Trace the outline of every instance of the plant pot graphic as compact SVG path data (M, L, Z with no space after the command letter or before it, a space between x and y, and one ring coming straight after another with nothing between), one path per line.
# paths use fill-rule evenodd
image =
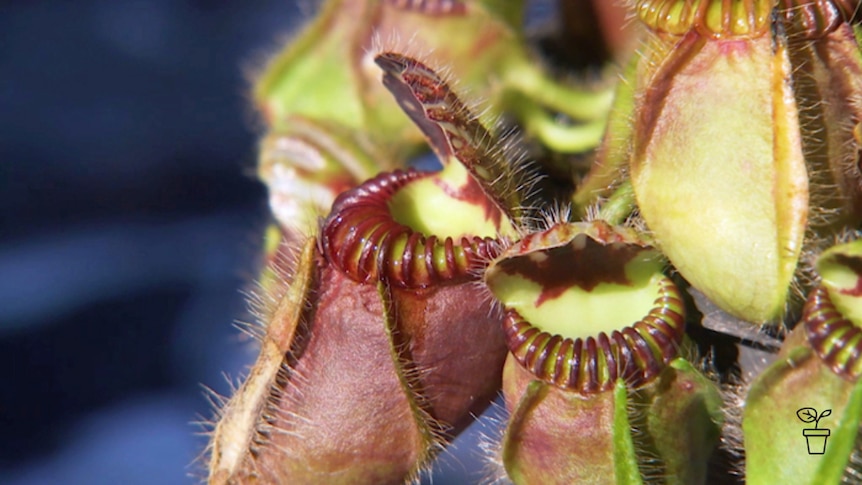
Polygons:
M831 432L830 429L824 429L814 428L812 429L804 429L803 434L806 439L809 454L824 454L825 452L826 442Z

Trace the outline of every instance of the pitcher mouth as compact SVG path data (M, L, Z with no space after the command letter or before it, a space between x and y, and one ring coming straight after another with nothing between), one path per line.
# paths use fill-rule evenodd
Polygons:
M651 381L678 355L685 334L685 310L680 291L670 278L663 274L663 261L654 249L632 238L630 234L600 222L557 226L514 245L490 265L485 276L486 284L505 309L504 329L508 347L514 358L538 379L562 388L585 394L609 391L620 378L630 387L637 388Z
M613 330L610 334L603 332L584 338L569 338L543 331L524 319L516 310L507 310L504 323L507 344L512 354L519 363L538 378L562 388L577 391L583 394L602 392L612 389L618 379L623 379L629 387L637 388L653 380L677 354L684 334L684 315L683 304L675 284L668 277L660 279L660 296L655 300L653 309L642 319L621 330Z
M419 182L432 180L436 173L411 170L384 173L339 196L322 228L322 252L329 261L354 280L363 283L384 280L395 286L405 288L423 288L444 282L474 278L476 270L495 257L498 245L497 232L490 226L482 227L483 234L452 236L426 235L420 228L422 222L403 215L397 219L391 203L393 199ZM434 207L418 207L418 211L427 210L433 211ZM495 206L489 205L480 210L492 210ZM495 221L507 220L500 215ZM449 214L449 220L458 215ZM477 229L481 224L472 224Z

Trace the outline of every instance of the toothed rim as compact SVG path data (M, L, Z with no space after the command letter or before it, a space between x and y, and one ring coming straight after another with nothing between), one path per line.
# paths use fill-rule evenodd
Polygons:
M623 379L629 387L637 388L653 380L677 354L685 332L685 312L679 289L667 276L659 280L659 295L654 302L654 306L644 318L620 331L614 330L609 337L604 331L593 337L570 339L543 331L526 321L515 309L507 309L504 322L504 329L508 348L517 361L539 379L562 388L588 394L607 391L613 388L617 379Z
M441 241L434 235L428 236L394 220L388 204L393 195L411 182L434 175L434 172L422 172L411 169L384 173L339 196L334 203L330 214L322 228L322 251L326 259L354 280L362 283L384 280L396 286L406 288L423 288L446 281L472 278L481 264L496 257L499 241L489 237L462 237L457 244L450 236Z
M821 285L811 292L804 306L802 319L808 340L818 356L833 372L849 380L856 380L862 373L862 330L845 317L834 305L826 287Z
M798 23L799 30L795 29L793 33L801 32L806 39L814 39L822 37L835 30L842 22L849 21L852 14L850 4L854 0L782 0L780 11L788 23Z
M858 23L862 17L859 0L744 0L740 3L721 0L639 0L636 5L637 16L653 30L674 35L683 35L695 29L702 35L712 38L757 37L766 34L771 25L773 8L777 8L786 23L797 25L798 29L794 29L793 34L800 34L807 39L814 39L822 37L833 31L843 22ZM711 7L720 9L715 21L710 21L708 13Z
M385 4L392 7L400 10L418 13L431 16L461 16L466 14L466 3L460 0L385 0Z
M770 26L771 16L774 0L743 0L741 6L743 10L741 16L734 9L735 2L728 2L721 0L638 0L635 7L638 17L653 30L675 35L682 35L694 30L707 37L714 38L757 37L766 33ZM709 8L720 8L719 23L714 25L708 17Z

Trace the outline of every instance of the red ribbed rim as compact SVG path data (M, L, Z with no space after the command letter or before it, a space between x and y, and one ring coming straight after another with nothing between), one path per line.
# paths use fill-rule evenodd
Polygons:
M394 220L388 204L394 194L409 183L434 174L433 172L420 172L412 169L405 171L400 170L381 174L357 187L340 195L333 204L333 208L322 229L322 251L327 260L357 282L369 282L384 280L396 286L406 288L422 288L447 281L470 278L485 264L497 255L498 240L488 237L462 237L457 243L450 236L442 240L433 235L427 236Z
M682 35L696 29L701 35L710 38L757 37L767 33L772 21L772 13L774 8L789 28L791 38L817 39L833 31L843 22L858 23L862 17L859 0L742 0L743 15L741 19L736 17L738 1L728 2L724 0L687 0L680 11L674 11L679 5L679 0L639 0L636 5L637 14L642 21L655 31L678 35ZM711 7L720 7L720 26L708 26L705 19ZM733 31L740 22L744 23L746 32L740 34Z
M695 30L705 37L710 38L758 37L768 32L771 20L771 13L774 0L742 0L744 13L743 18L747 31L743 33L734 32L739 19L735 18L737 11L735 7L737 2L727 2L723 0L686 0L682 6L682 10L674 12L679 3L678 0L639 0L635 8L640 19L654 31L678 35L682 35ZM708 10L714 6L720 7L720 26L708 26L706 20Z
M809 342L817 355L833 372L849 380L856 380L862 372L862 330L844 317L834 304L826 288L822 285L812 291L807 300L803 310L802 320Z
M518 362L538 378L562 388L588 394L611 390L618 379L623 379L629 387L637 388L653 380L677 354L685 329L685 318L684 307L678 288L668 277L660 279L660 293L654 302L654 306L644 318L621 331L614 330L609 337L604 331L593 337L571 339L545 332L534 326L513 309L507 310L504 325L508 347Z
M431 16L461 16L466 14L466 5L464 1L460 0L384 0L385 4L397 9L407 11L419 13Z

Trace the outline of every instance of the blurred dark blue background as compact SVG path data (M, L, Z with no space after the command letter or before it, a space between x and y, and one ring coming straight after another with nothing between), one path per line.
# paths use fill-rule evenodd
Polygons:
M231 326L235 320L248 320L241 289L248 288L260 264L260 235L268 220L264 189L253 177L256 139L262 129L248 103L246 72L262 64L309 12L286 0L228 1L133 0L39 1L0 2L0 333L0 484L190 484L204 472L196 460L206 442L192 422L212 415L201 383L224 395L230 390L223 373L236 377L255 356L255 348ZM477 468L475 433L460 440L458 457L446 457L434 483L463 483L469 470Z
M248 288L259 263L259 235L268 220L264 192L253 176L258 125L248 102L246 72L273 51L303 17L293 2L284 0L233 1L113 0L65 1L0 2L0 307L0 484L158 484L191 483L200 466L193 464L205 441L190 422L212 414L201 388L202 382L223 394L229 390L223 371L236 376L254 356L254 347L240 339L231 323L247 318L241 288Z

